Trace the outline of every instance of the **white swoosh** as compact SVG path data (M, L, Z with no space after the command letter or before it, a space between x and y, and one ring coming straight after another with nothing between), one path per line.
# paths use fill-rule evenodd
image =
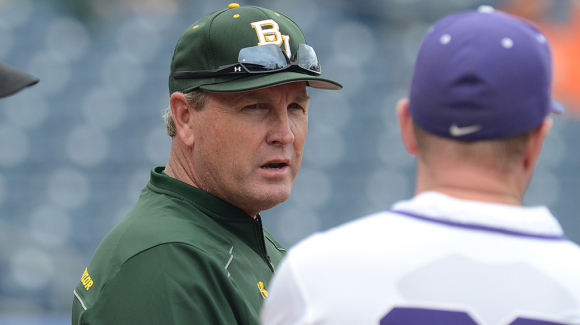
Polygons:
M458 137L473 133L478 131L483 127L480 125L475 125L463 127L458 127L457 124L452 124L450 127L449 131L452 136Z

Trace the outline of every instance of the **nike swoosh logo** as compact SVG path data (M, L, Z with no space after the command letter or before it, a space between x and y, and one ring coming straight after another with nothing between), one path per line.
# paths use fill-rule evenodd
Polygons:
M483 127L480 125L475 125L463 127L458 127L457 124L452 124L450 127L449 131L452 136L457 137L458 137L470 134L478 131Z

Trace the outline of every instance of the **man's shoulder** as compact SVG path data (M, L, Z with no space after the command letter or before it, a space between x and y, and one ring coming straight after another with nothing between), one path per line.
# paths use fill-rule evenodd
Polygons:
M192 299L190 293L201 288L209 288L208 283L219 283L220 287L227 287L230 283L227 272L213 254L208 253L204 248L189 244L173 242L161 244L139 252L117 265L113 265L110 269L99 264L102 260L92 260L75 290L75 301L73 312L79 320L82 316L87 321L94 318L105 323L118 323L120 319L142 319L144 314L158 317L151 322L167 323L172 317L171 299L183 300ZM146 310L148 305L156 305L155 312ZM112 259L119 257L114 255L107 258ZM191 302L188 306L195 305ZM222 260L227 259L223 255Z
M382 211L355 219L322 232L315 233L301 241L290 250L293 254L299 254L309 252L308 254L318 250L328 252L329 250L340 251L355 251L359 249L363 249L369 245L381 245L393 240L387 233L398 227L403 218L389 211Z
M190 252L206 253L219 256L219 252L227 253L226 249L231 246L227 233L214 221L208 216L188 203L175 198L150 192L144 191L144 193L131 211L127 214L125 218L110 231L100 244L94 254L88 267L89 271L104 278L110 278L129 260L145 251L155 252L172 247L190 248Z
M193 268L200 263L207 265L218 265L221 260L227 259L227 244L220 245L220 238L204 237L208 240L194 239L187 240L184 236L174 236L173 238L168 235L164 236L152 231L125 231L117 235L114 229L100 244L92 258L85 272L95 283L106 284L118 275L129 263L138 266L132 268L146 275L157 271L160 264L170 268L165 271L171 270L171 265L163 261L179 261L183 267ZM190 226L188 229L193 230Z
M103 285L118 275L122 270L126 270L128 265L132 265L132 269L137 270L141 276L147 276L159 272L160 268L164 269L164 274L173 269L173 264L180 264L182 268L187 266L192 267L199 264L215 264L216 257L214 252L208 252L208 248L194 243L174 242L166 242L155 245L145 245L140 249L133 251L129 254L124 254L117 251L106 253L97 251L85 271L84 277L90 277L95 284L101 283Z
M225 236L224 231L213 219L195 205L190 202L179 197L153 191L149 189L145 189L139 200L120 223L107 235L103 242L113 242L116 246L118 242L123 242L123 246L129 249L136 245L139 246L139 250L169 242L180 242L194 245L220 238L220 233Z

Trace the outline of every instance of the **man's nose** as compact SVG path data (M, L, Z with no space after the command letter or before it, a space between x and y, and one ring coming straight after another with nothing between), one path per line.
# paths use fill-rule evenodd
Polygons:
M267 140L268 144L275 145L277 144L282 145L288 145L294 143L295 137L290 124L290 119L288 115L288 111L284 110L283 112L276 113L272 119L270 129L267 136Z

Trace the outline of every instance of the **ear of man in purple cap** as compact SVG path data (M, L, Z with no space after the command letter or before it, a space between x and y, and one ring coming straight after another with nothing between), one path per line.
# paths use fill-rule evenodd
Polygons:
M38 78L7 65L0 63L0 97L5 97L13 94L27 87L34 85L39 82Z

